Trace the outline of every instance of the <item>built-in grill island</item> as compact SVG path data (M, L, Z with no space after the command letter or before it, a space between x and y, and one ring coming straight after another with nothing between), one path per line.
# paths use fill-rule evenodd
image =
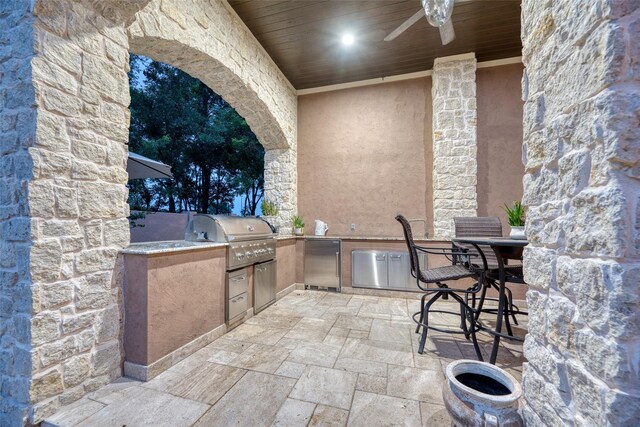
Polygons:
M222 215L199 214L192 217L185 231L185 240L190 241L228 243L226 258L226 320L228 324L233 324L243 319L248 309L248 298L250 269L253 269L253 297L254 313L261 311L275 301L276 295L276 242L275 235L268 224L264 221L255 217L241 217Z

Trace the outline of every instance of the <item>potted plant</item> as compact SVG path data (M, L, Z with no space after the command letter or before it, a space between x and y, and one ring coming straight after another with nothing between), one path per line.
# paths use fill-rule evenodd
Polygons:
M278 232L279 225L277 222L278 209L274 203L266 199L261 204L262 217L271 227L274 232Z
M509 207L505 202L503 209L507 214L508 218L508 222L511 227L510 237L513 239L526 239L524 228L525 222L525 214L524 209L522 205L519 201L514 201L512 207Z
M304 225L303 219L302 217L298 215L293 215L292 220L293 230L295 235L303 235L304 233Z

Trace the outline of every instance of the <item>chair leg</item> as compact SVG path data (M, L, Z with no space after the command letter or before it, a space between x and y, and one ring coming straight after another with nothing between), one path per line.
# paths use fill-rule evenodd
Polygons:
M467 305L465 300L463 300L460 296L455 294L451 294L452 298L459 302L460 308L460 312L461 322L460 327L462 330L464 334L466 339L469 339L469 333L466 324L466 314L468 305Z
M482 310L485 299L488 286L487 283L483 283L481 293L476 310L475 317L475 321L477 321L478 320Z
M437 292L426 304L423 311L424 317L422 326L423 328L421 337L419 342L418 353L423 355L424 348L426 341L428 329L428 317L430 306L445 293L441 292Z
M477 359L482 362L483 361L483 357L477 340L476 333L475 313L472 311L470 312L469 313L469 320L471 324L471 328L470 333L475 352L476 352Z
M513 304L513 299L511 290L509 288L505 288L508 298L509 305L508 305L511 316L515 325L519 325L519 324L515 315L517 310L513 310L514 305Z
M510 311L509 301L506 295L504 297L504 302L506 310L504 312L504 316L506 329L509 336L513 336L513 334L509 319Z
M424 312L425 300L428 294L425 293L422 297L421 300L421 309L420 320L416 328L415 333L419 333L421 324L423 321L424 316Z

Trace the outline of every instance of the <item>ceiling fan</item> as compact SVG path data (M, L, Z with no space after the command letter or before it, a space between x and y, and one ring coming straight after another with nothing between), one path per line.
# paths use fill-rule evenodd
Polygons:
M392 41L423 17L426 16L429 24L439 29L442 44L446 45L455 39L455 33L451 19L454 3L463 3L479 0L421 0L422 8L399 26L386 37L385 36L384 41Z

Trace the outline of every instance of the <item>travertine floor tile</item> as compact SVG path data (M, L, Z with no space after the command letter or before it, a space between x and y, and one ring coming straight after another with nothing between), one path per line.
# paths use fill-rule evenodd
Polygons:
M423 427L447 427L451 426L451 419L445 407L441 405L438 405L430 403L420 402L420 407L422 419L422 423Z
M297 363L286 361L285 360L274 374L296 379L300 378L306 367L306 365L299 363Z
M298 347L291 351L287 360L289 361L303 364L327 367L333 367L334 364L342 347L323 343L305 342L301 342Z
M211 407L203 403L182 398L147 388L139 387L132 387L127 390L127 394L125 398L113 404L109 405L83 421L78 426L94 427L99 426L162 426L171 427L190 426L204 414Z
M370 330L369 339L377 341L381 341L396 342L404 344L411 345L410 327L406 325L394 325L390 321L379 319L373 319L372 325Z
M212 349L223 350L240 354L253 344L249 342L245 342L237 340L232 340L226 337L228 335L224 335L213 342L206 347Z
M444 382L444 378L441 372L437 371L401 366L389 365L388 372L387 395L428 402L433 403L442 404L442 387Z
M350 330L348 336L348 338L359 339L368 339L369 337L369 331L355 330Z
M335 369L339 369L376 376L387 377L387 363L379 362L368 360L361 360L341 356L337 360L334 366Z
M311 427L344 427L347 423L349 412L345 410L323 405L318 405L315 410L308 426Z
M387 377L381 377L373 376L365 374L359 374L356 386L357 391L358 390L379 394L386 394Z
M357 380L357 374L351 372L326 368L312 366L308 366L305 370L291 393L290 397L297 399L328 405L343 409L349 409Z
M117 379L111 383L87 395L87 398L105 404L111 404L121 399L128 388L141 385L144 382L124 377Z
M276 415L276 418L272 425L274 427L291 427L306 426L310 420L316 406L315 404L292 399L287 399Z
M416 401L358 391L356 391L354 398L347 425L351 427L392 426L397 426L418 427L422 425L419 405Z
M242 324L225 335L225 338L235 340L268 345L272 345L276 343L287 333L287 329L279 329L258 325L246 324Z
M407 366L413 366L413 356L411 352L411 345L393 342L354 339L348 338L343 347L340 357L350 358L364 360L370 360L380 362L397 364Z
M99 402L84 398L64 408L65 410L56 414L48 419L43 423L43 427L63 427L74 426L106 407L107 406Z
M228 364L240 354L225 350L217 350L213 352L207 360L207 362L222 364Z
M250 324L262 326L271 328L284 329L289 329L295 326L302 318L301 316L282 315L274 314L268 311L263 311L257 315L252 317L245 322L245 324Z
M248 372L194 425L198 427L223 426L236 426L241 427L270 425L275 419L276 415L283 404L295 383L294 379L257 372Z
M346 315L340 315L336 321L334 326L337 327L351 329L353 330L370 331L373 319L366 317L361 317Z
M209 404L215 404L247 371L240 369L213 363L207 363L202 369L195 370L188 374L178 381L168 387L166 391L171 394L189 399L198 401Z
M289 350L281 347L272 346L257 344L255 344L238 356L228 364L231 366L268 373L273 373L279 368L282 363L289 356Z

